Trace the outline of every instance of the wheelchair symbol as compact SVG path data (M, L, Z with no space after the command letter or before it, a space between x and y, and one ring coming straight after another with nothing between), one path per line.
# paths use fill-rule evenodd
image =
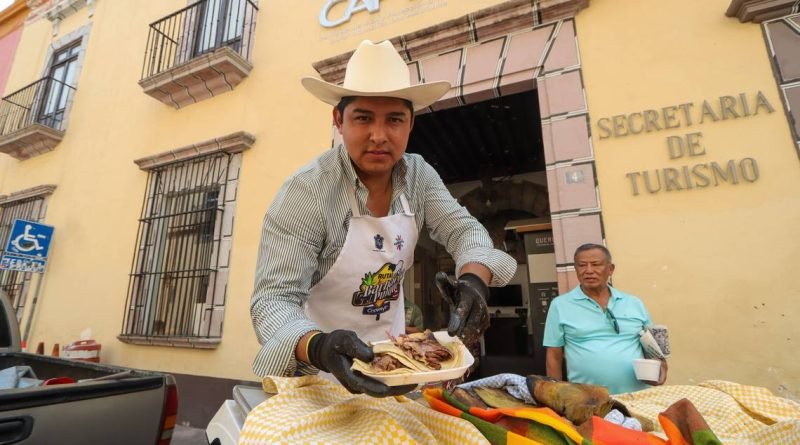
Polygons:
M33 226L26 223L24 232L11 241L11 245L18 251L21 253L25 253L45 250L39 243L39 239L46 239L46 236L40 234L34 235L30 233ZM37 257L42 255L37 253Z

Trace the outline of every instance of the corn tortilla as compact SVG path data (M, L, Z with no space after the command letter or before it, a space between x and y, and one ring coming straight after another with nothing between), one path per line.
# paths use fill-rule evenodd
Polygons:
M409 357L397 346L389 342L385 343L379 343L373 346L373 351L376 356L385 355L390 355L399 361L406 368L399 368L389 371L377 371L373 370L370 364L354 358L352 369L359 371L366 375L376 375L381 376L411 374L415 373L436 371L438 370L429 367L422 362ZM460 366L463 362L463 358L459 342L451 342L441 345L449 350L452 356L451 359L440 362L442 371Z

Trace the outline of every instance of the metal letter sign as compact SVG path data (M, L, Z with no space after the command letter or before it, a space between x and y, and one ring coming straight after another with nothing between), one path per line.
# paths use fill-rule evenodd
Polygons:
M380 9L380 0L326 0L326 2L320 11L319 20L321 25L328 28L335 27L344 23L351 19L352 14L366 10L373 13ZM345 2L346 1L348 4L343 16L337 19L332 20L328 18L330 11L334 5Z
M45 266L50 244L54 230L52 226L45 225L34 222L19 219L14 221L4 253L0 260L0 270L7 270L40 273L44 272Z

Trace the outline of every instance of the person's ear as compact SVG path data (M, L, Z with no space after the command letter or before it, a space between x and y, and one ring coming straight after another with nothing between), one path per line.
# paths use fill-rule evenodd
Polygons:
M613 263L610 265L609 272L609 276L613 275L613 273L615 269L615 265Z
M334 124L339 132L341 133L342 126L343 122L343 116L342 114L337 107L333 107L333 113L332 111Z

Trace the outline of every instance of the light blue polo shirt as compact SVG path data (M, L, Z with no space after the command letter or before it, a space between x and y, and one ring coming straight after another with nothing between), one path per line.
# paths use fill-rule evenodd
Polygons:
M620 330L619 335L615 332L611 318L606 314L596 302L584 294L579 286L573 290L554 299L550 306L547 317L543 341L544 347L564 347L569 381L606 386L611 394L616 394L640 390L650 387L636 379L633 368L633 359L644 357L638 334L643 328L653 323L644 305L640 299L611 287L611 295L608 306L616 319Z

